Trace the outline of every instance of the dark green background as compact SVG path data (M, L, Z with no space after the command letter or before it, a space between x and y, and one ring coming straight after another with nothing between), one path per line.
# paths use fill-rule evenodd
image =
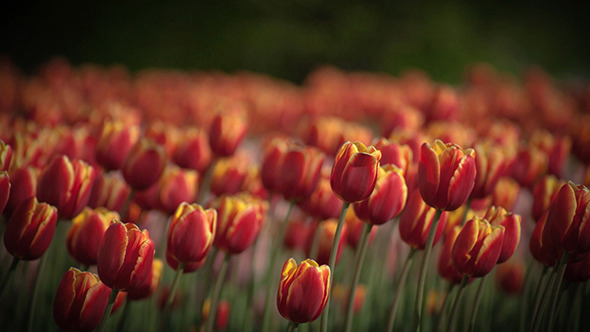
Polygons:
M459 82L467 64L482 61L490 63L500 70L517 74L531 64L539 65L558 77L590 77L590 26L587 14L579 4L562 4L533 1L514 3L506 1L457 1L450 3L426 1L318 1L314 0L280 1L263 0L190 2L174 1L83 1L60 0L37 3L11 1L0 8L0 54L6 54L26 72L31 72L54 55L63 55L73 63L122 64L133 70L149 67L234 71L242 69L266 73L300 83L310 71L321 64L330 64L349 70L385 71L395 75L410 67L422 68L438 81Z

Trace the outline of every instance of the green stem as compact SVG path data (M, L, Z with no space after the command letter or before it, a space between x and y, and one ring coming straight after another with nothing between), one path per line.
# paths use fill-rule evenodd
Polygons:
M446 310L450 301L449 301L451 293L455 287L455 283L450 282L449 283L446 294L437 317L436 326L434 331L440 331L441 327L442 327L443 319L446 313Z
M124 306L123 311L118 323L117 328L117 332L122 332L124 331L125 323L129 315L131 305L129 300L126 300L124 304Z
M429 231L429 235L428 236L424 254L421 265L417 291L415 303L414 314L414 325L417 331L420 331L421 327L422 314L424 298L425 288L425 283L428 267L428 265L436 231L442 212L442 210L437 209Z
M285 235L289 218L293 209L295 202L291 201L284 219L280 226L278 234L274 241L270 255L270 259L266 275L267 285L266 293L264 310L263 315L263 320L262 331L266 332L269 330L270 326L272 294L272 290L274 285L275 278L273 278L273 272L275 271L275 267L278 254L281 248L281 244Z
M569 254L568 252L564 251L558 265L557 278L553 290L550 305L551 303L551 307L549 313L549 324L547 325L548 331L552 331L553 329L555 319L557 303L561 288L563 278L566 268L568 262Z
M329 262L329 267L331 270L329 284L331 290L334 278L334 274L336 258L340 240L342 230L344 222L350 203L344 201L343 203L339 218L336 231L334 236ZM321 332L328 332L328 319L329 315L330 303L331 294L328 294L328 299L324 310L321 319Z
M13 257L13 259L9 269L0 284L0 296L2 295L5 288L9 281L10 277L18 264L19 260L20 261L17 257Z
M454 330L454 328L458 305L460 302L463 293L468 281L468 277L467 276L463 276L462 280L455 299L452 309L450 314L449 321L447 328L447 332L455 331Z
M520 299L520 303L519 326L519 332L524 332L526 327L526 323L528 303L529 294L531 285L532 271L534 260L529 260L526 269L525 277L523 283L523 288Z
M531 325L530 323L531 330L535 324L538 312L540 308L542 297L542 293L546 292L546 288L545 291L541 292L544 279L549 269L547 266L544 266L541 274L538 281L534 296L534 302L533 309L531 317ZM546 287L547 287L548 283L547 283Z
M371 231L373 224L364 224L359 245L359 247L356 253L355 262L355 270L349 293L347 305L346 317L345 332L350 332L352 328L354 301L356 293L357 286L359 281L368 245L369 235Z
M405 283L416 251L414 248L410 248L402 267L400 279L396 288L392 305L389 313L389 317L387 325L387 331L392 332L393 330L396 314L397 309L402 289L404 289Z
M462 218L462 222L461 225L464 225L467 219L467 218L470 208L472 202L472 198L468 198L468 199L465 205L465 210Z
M557 273L557 266L553 266L551 273L542 293L539 300L539 305L534 315L534 319L532 324L529 330L531 332L535 331L539 331L540 324L543 319L546 305L549 300L551 291L555 282L556 277Z
M160 325L160 331L164 331L164 327L170 314L172 303L180 280L183 273L185 263L179 263L176 271L172 286L167 298L164 309L162 319Z
M209 294L214 270L214 263L216 259L217 255L219 251L216 247L212 247L205 263L205 265L200 273L201 276L205 278L202 284L202 293L196 295L200 295L197 302L197 309L198 307L197 316L197 326L201 326L202 319L202 315L204 303Z
M120 212L120 218L126 218L126 215L128 211L130 205L135 195L135 190L133 189L132 188Z
M484 286L485 276L480 278L473 307L472 310L471 318L470 319L468 331L473 331L474 326L478 308L481 299L482 291Z
M316 225L314 233L310 250L310 257L314 258L317 257L319 249L319 246L320 232L316 231L318 230L319 222L316 222Z
M287 331L290 332L296 332L298 328L298 325L300 324L293 322L289 322L288 326L287 327Z
M219 299L224 280L227 273L229 262L231 256L225 252L223 262L220 269L213 292L211 303L210 312L207 323L207 327L206 332L212 332L214 329L216 319L217 309Z
M212 160L210 165L206 171L205 175L201 184L201 186L199 192L199 204L202 205L205 203L209 193L213 174L214 169L217 163L217 158L213 157L215 158Z
M33 324L35 319L37 299L38 297L40 282L43 278L43 274L46 264L47 258L46 260L47 253L40 258L37 273L33 290L33 296L31 302L29 314L28 326L27 331L32 332L33 330Z
M106 323L110 315L116 298L119 292L120 291L116 289L112 289L109 298L108 303L103 314L100 324L97 330L99 332L103 332L106 326Z

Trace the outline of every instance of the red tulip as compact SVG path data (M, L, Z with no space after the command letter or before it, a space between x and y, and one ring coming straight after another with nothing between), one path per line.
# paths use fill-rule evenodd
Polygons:
M23 167L15 170L11 172L10 179L11 184L9 197L5 207L4 215L10 216L13 212L22 202L31 197L36 196L37 180L40 173L38 169L31 167Z
M561 256L561 251L556 247L548 244L544 242L543 237L543 233L545 232L545 228L548 214L546 211L537 222L533 231L530 238L529 245L529 249L534 259L546 266L554 266L557 261Z
M146 190L157 182L161 175L166 164L166 155L164 149L156 143L145 138L142 138L132 147L124 161L121 169L124 178L131 188L137 191Z
M313 321L319 317L327 303L330 290L330 268L326 265L319 266L315 261L308 259L297 265L294 259L291 258L285 262L283 267L277 293L277 306L280 313L284 318L295 323L304 323Z
M9 199L10 192L11 186L11 182L8 173L5 171L0 171L0 214L2 214L7 203Z
M501 207L491 206L486 212L484 219L488 220L492 226L504 226L504 231L503 242L500 256L497 263L499 264L505 262L511 257L519 243L521 234L521 216L517 214L509 213Z
M474 187L471 193L471 197L476 199L481 198L485 198L491 194L500 178L506 174L508 170L508 162L504 152L501 148L490 143L476 145L475 150L476 151L475 160L476 174Z
M215 237L217 222L217 212L212 209L204 210L199 204L190 204L183 202L178 207L170 222L167 238L166 248L167 254L172 259L179 263L186 264L193 264L204 260L212 245ZM184 272L191 272L184 268Z
M103 239L104 233L114 219L119 219L119 214L103 208L98 208L94 210L86 207L83 211L72 220L72 224L67 234L66 241L66 247L70 255L79 262L86 265L97 265L99 249Z
M103 126L102 131L98 140L96 148L96 161L107 170L117 170L121 168L126 157L129 152L138 139L139 135L139 126L129 126L120 121L108 121Z
M110 289L102 283L98 277L94 274L89 272L82 272L75 268L70 268L64 275L58 287L53 306L53 314L55 322L60 328L68 331L72 330L79 331L91 331L98 327L108 302L110 293Z
M12 149L10 145L6 145L3 140L0 139L0 172L2 171L6 171L9 169L11 161L12 155Z
M291 200L300 201L308 197L313 192L317 185L320 175L322 165L324 161L324 156L320 151L312 147L306 147L295 144L291 144L281 160L282 162L279 169L280 174L279 178L277 191L283 195L286 200Z
M279 137L274 137L264 149L263 159L261 169L261 177L263 185L268 191L275 192L279 192L281 174L280 170L283 163L283 159L289 145L289 141L287 138Z
M497 269L495 274L496 278L497 285L505 292L509 294L518 294L522 291L524 279L524 269L522 263L510 263L501 264Z
M226 114L218 114L214 117L209 129L209 143L212 151L216 156L225 157L232 155L245 135L247 130L247 124L246 119L242 112L230 112Z
M508 210L513 210L519 195L520 191L520 187L518 183L513 179L508 177L502 177L498 182L492 194L492 200L491 204L496 206L500 206Z
M402 240L414 248L421 250L425 249L429 232L436 212L435 209L427 205L423 200L417 188L409 195L407 204L400 218L399 227L400 236ZM440 217L434 237L433 246L438 242L446 225L447 217L447 212L443 212Z
M39 203L35 197L30 197L22 203L19 206L13 213L8 221L4 234L4 244L8 252L15 257L22 260L34 260L42 256L48 248L54 235L57 219L57 211L55 207L45 203Z
M109 210L120 212L123 208L130 194L130 189L126 182L116 173L105 173L99 172L95 178L88 205L93 208L103 207Z
M565 182L559 179L553 175L546 175L538 181L535 185L532 192L533 196L532 214L535 221L539 219L543 214L543 213L549 209L551 202Z
M184 169L181 169L173 165L168 165L157 183L158 207L168 214L172 214L182 202L192 202L196 199L199 177L196 171Z
M136 287L130 288L127 291L127 300L139 300L147 298L151 296L156 290L159 286L162 278L163 266L163 262L159 259L155 258L152 264L152 268L151 272L145 280L141 284Z
M401 144L394 140L388 140L384 138L381 138L372 144L382 153L382 157L380 161L380 165L392 164L396 166L401 170L405 180L409 187L413 188L413 184L415 184L417 170L415 167L413 160L413 153L411 148L407 145Z
M315 189L307 200L303 201L299 205L303 210L318 220L323 220L331 218L338 218L339 215L342 208L342 202L334 193L331 188L330 183L329 173L323 172Z
M371 146L367 148L363 143L357 141L353 143L347 142L342 146L336 158L332 169L331 178L331 186L333 191L339 198L348 203L354 203L368 198L375 186L379 169L379 162L381 158L381 152Z
M220 159L215 163L211 180L211 192L216 196L220 196L224 194L231 195L237 194L241 192L249 172L249 162L246 156L239 154L228 158Z
M119 221L113 221L105 233L103 239L98 255L98 274L103 282L111 288L124 291L130 288L136 288L144 282L151 272L154 255L154 242L150 239L148 230L141 231L135 224L129 223L123 223Z
M473 149L468 149L464 150L458 146L450 143L445 144L439 140L435 140L433 148L428 143L424 143L421 148L421 154L418 172L418 182L420 193L426 204L440 210L451 211L456 209L465 203L473 188L476 174L475 159L474 161L475 153Z
M531 187L547 170L548 157L544 151L534 146L525 146L518 148L520 149L509 167L510 169L510 176L516 180L522 187Z
M368 223L375 225L379 225L383 224L397 216L405 206L407 197L407 189L402 171L391 163L381 168L372 194L366 199L360 202L354 203L353 207L355 212L359 218Z
M461 226L455 226L445 235L437 266L437 268L440 275L448 281L457 285L461 283L463 277L462 273L457 270L453 263L452 256L452 250L457 237L461 230Z
M173 155L173 160L179 167L191 169L201 172L205 170L209 165L211 161L211 150L209 146L207 135L202 129L194 128L190 128L182 134L180 139Z
M80 160L75 160L71 161L67 156L61 156L53 159L51 163L44 168L38 180L37 189L37 196L39 201L48 203L56 207L60 218L67 219L71 219L80 213L88 203L95 175L93 167Z
M498 261L502 248L504 234L504 230L502 226L494 226L484 219L475 217L467 222L462 228L455 241L452 251L452 257L453 263L459 272L467 276L476 278L481 277L489 273Z

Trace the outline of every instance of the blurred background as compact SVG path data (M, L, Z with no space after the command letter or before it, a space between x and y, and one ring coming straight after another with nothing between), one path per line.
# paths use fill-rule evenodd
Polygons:
M315 68L326 63L347 70L379 71L396 75L407 68L421 68L436 80L453 83L459 82L466 66L475 62L488 62L499 70L517 74L531 65L539 66L559 78L586 78L590 76L590 23L580 1L570 4L551 2L544 5L538 1L456 1L452 2L412 1L366 1L352 0L330 1L308 0L284 1L255 0L185 1L81 1L57 0L36 3L9 1L0 12L0 55L6 55L27 73L32 73L40 65L55 56L63 56L75 65L89 62L106 65L121 64L132 70L157 67L190 70L254 71L300 83Z

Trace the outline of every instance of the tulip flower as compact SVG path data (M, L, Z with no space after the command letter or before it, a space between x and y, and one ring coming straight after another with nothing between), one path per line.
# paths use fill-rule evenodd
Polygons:
M452 253L452 257L453 263L459 272L466 276L477 278L486 275L495 266L501 253L504 235L504 227L491 225L486 219L475 217L465 224L458 235L453 246Z
M98 277L94 274L89 272L82 272L75 268L70 268L63 276L57 290L53 307L53 316L56 323L60 328L68 331L72 330L79 331L93 331L100 323L102 314L106 307L109 299L110 289L102 283Z
M568 136L559 136L553 135L547 131L543 130L536 130L532 135L530 139L530 144L535 146L545 152L548 157L548 172L559 177L561 176L563 169L571 150L572 142Z
M509 213L501 207L491 206L486 212L484 219L488 220L491 225L496 226L504 226L504 231L503 242L501 252L497 263L499 264L505 262L511 257L519 243L521 234L521 216L517 214Z
M224 194L231 195L237 194L241 192L248 175L249 167L249 161L245 155L238 154L229 158L220 159L212 166L213 170L210 187L211 192L216 196L220 196Z
M463 276L457 269L454 265L452 259L452 250L455 243L456 239L459 234L461 230L461 226L455 226L445 235L437 266L437 268L440 275L448 281L454 284L459 285L463 277Z
M175 163L180 167L194 170L201 172L205 170L211 161L211 150L209 146L207 135L205 131L199 128L191 127L182 134L172 158Z
M88 266L97 264L99 249L103 239L104 233L114 219L119 219L119 214L103 208L98 208L94 210L86 207L83 211L72 220L72 224L67 233L66 240L66 247L70 255L79 262Z
M162 278L163 266L163 262L159 259L155 258L152 264L152 268L151 272L145 280L140 284L138 286L127 289L127 300L138 300L145 299L151 296L156 290L159 286Z
M524 279L524 270L523 263L521 262L519 263L511 263L501 264L497 269L495 274L496 278L496 282L500 289L506 293L515 295L520 293L522 291Z
M135 288L142 284L149 275L152 269L152 265L154 254L154 244L149 236L149 232L146 230L141 231L135 224L129 223L124 223L114 220L105 232L99 251L97 264L99 278L110 288L123 291L129 288Z
M435 209L427 205L423 200L417 189L415 189L409 195L407 204L400 217L399 226L399 230L401 239L415 249L422 250L426 248L429 233L433 223L436 213ZM438 222L433 240L432 245L436 244L440 238L446 226L447 218L447 212L442 212Z
M212 209L204 210L199 204L190 204L183 202L178 207L170 222L166 243L167 257L169 255L171 259L179 263L186 264L191 264L203 261L212 246L215 237L217 222L217 212ZM189 272L185 267L184 272Z
M354 203L353 207L356 214L361 220L374 225L381 225L392 219L400 213L406 204L407 193L407 189L402 171L394 165L389 164L381 168L372 194L366 199L360 202Z
M284 196L286 200L293 201L300 201L308 197L315 189L320 177L321 168L324 161L324 156L320 151L312 147L306 147L295 144L291 144L281 160L279 171L280 176L278 182L278 192Z
M521 146L518 151L517 154L509 167L510 169L510 176L516 180L522 187L532 187L537 180L547 171L548 157L545 152L535 146Z
M103 207L112 211L122 211L131 192L131 190L125 181L115 173L105 173L99 172L96 176L88 204L89 207L94 208Z
M509 211L513 210L519 195L520 191L520 185L513 179L509 177L502 177L498 182L492 194L492 199L491 204L496 206L500 206L504 208Z
M235 112L229 112L225 114L217 114L213 119L209 129L209 142L212 152L219 157L226 157L232 155L235 151L245 135L247 130L247 122L242 110Z
M147 189L157 182L161 175L166 164L166 155L164 150L161 146L146 138L142 138L132 147L124 161L121 170L125 180L133 190L140 191Z
M554 266L556 262L560 259L561 255L561 251L555 245L551 245L543 241L543 235L545 231L546 222L547 220L548 212L545 212L541 217L536 223L530 238L529 245L529 249L534 259L539 262L548 267Z
M284 247L291 250L300 249L304 249L304 247L308 238L313 236L311 233L311 226L305 223L304 220L298 219L293 219L288 222L286 231L283 239L283 243Z
M291 258L284 263L279 284L277 296L277 306L280 313L285 319L297 324L309 322L313 321L319 317L327 303L330 290L330 268L325 265L320 266L315 261L308 259L297 265L294 259Z
M39 177L37 185L37 196L39 201L48 203L56 207L60 218L65 219L71 219L80 213L84 207L88 204L95 175L94 168L82 161L78 160L71 161L68 157L62 155L53 159L43 170Z
M357 141L353 143L349 142L344 143L335 159L331 175L331 187L335 194L342 200L347 203L353 203L367 199L374 189L378 174L381 156L381 152L373 147L367 147L362 143Z
M2 214L7 203L8 202L10 193L11 185L10 179L7 172L5 171L1 171L0 174L0 214Z
M283 162L283 158L289 146L289 141L287 138L279 137L274 137L267 145L264 150L261 171L261 177L264 187L271 192L278 192L279 190L281 173L280 172Z
M532 214L535 221L540 219L544 212L548 210L551 202L565 182L559 179L553 175L545 175L534 186L532 191L533 197Z
M191 202L196 199L199 177L197 172L192 170L181 169L173 165L169 165L164 171L157 184L158 207L168 214L172 214L182 202Z
M329 173L323 172L327 169L324 168L315 190L311 194L309 198L299 204L302 209L318 220L323 220L331 218L338 218L340 212L342 208L343 203L333 192L330 185Z
M248 248L255 240L265 221L267 207L266 203L244 194L239 196L223 196L217 199L212 203L212 207L217 210L217 230L215 233L214 245L218 248L229 254L239 254Z
M458 146L450 143L446 144L439 140L435 140L433 148L429 143L424 143L421 148L421 154L418 172L418 183L421 196L427 204L439 210L452 211L458 208L466 202L473 188L476 174L475 159L474 161L475 153L473 149L468 149L464 150Z
M475 199L488 197L492 193L499 179L507 173L508 169L508 162L505 154L501 148L496 146L491 143L485 142L486 143L476 145L475 148L476 153L475 158L476 175L475 178L474 187L470 197Z
M126 157L135 143L136 143L139 137L139 126L129 126L120 121L108 121L103 126L96 148L96 161L107 170L117 170L121 168Z
M12 156L12 149L10 145L6 145L4 141L0 139L0 171L6 171L9 169Z
M332 155L337 152L339 147L345 142L344 135L346 131L346 122L339 118L333 117L323 117L318 119L317 119L310 123L306 134L305 143L311 146L315 146L327 154Z
M415 167L413 160L413 153L411 148L405 144L401 144L394 140L388 140L384 138L381 138L372 144L382 153L382 157L380 161L380 165L392 164L396 166L401 170L408 187L412 188L415 183L417 170Z

